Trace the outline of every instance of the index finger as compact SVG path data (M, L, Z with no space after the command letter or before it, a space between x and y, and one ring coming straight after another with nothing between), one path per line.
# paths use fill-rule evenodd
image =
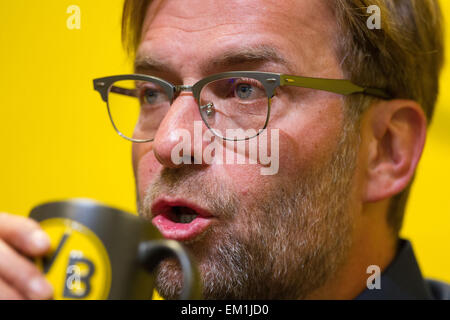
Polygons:
M50 240L47 234L45 233L37 222L31 219L11 214L4 213L0 213L0 239L1 239L18 250L29 256L37 256L45 254L50 248Z

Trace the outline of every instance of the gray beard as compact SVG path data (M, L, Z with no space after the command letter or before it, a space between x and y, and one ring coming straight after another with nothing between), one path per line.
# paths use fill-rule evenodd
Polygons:
M348 207L357 155L358 136L348 122L343 129L341 138L329 161L307 172L295 173L255 199L252 206L242 207L238 196L227 189L221 181L205 181L201 172L187 166L175 169L164 169L149 188L139 213L149 212L152 201L162 192L166 194L181 195L189 199L200 199L199 203L206 203L208 209L221 219L219 224L214 225L199 239L184 244L190 251L196 260L202 278L203 294L204 299L301 299L320 287L333 276L345 260L351 244L351 235L353 220L351 212ZM182 278L180 268L175 261L168 259L160 264L156 272L156 288L160 295L166 299L175 299L179 296L182 286Z

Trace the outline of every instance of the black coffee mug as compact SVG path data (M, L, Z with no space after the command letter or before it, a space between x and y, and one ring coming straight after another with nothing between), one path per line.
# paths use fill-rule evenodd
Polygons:
M183 272L183 289L179 299L201 299L201 289L199 275L191 256L181 244L173 240L164 240L156 228L150 223L129 213L103 205L91 200L77 199L73 200L46 203L33 208L30 214L30 218L37 220L50 237L52 245L50 254L36 262L54 288L54 299L152 299L154 287L154 271L161 261L170 257L177 259Z

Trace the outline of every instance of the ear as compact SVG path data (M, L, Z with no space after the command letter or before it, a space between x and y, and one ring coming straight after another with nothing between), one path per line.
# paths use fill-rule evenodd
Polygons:
M374 202L389 198L401 192L408 184L413 176L424 147L427 128L427 119L420 105L410 100L392 100L378 102L369 109L363 120L362 133L367 152L366 163L366 185L363 197L365 202Z

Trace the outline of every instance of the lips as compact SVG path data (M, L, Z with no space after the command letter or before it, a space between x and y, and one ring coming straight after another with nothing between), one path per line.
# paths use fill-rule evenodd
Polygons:
M193 203L183 199L163 198L158 198L153 204L151 208L153 217L152 222L158 229L165 238L180 241L185 241L192 240L204 233L208 229L212 222L213 216L206 210Z

